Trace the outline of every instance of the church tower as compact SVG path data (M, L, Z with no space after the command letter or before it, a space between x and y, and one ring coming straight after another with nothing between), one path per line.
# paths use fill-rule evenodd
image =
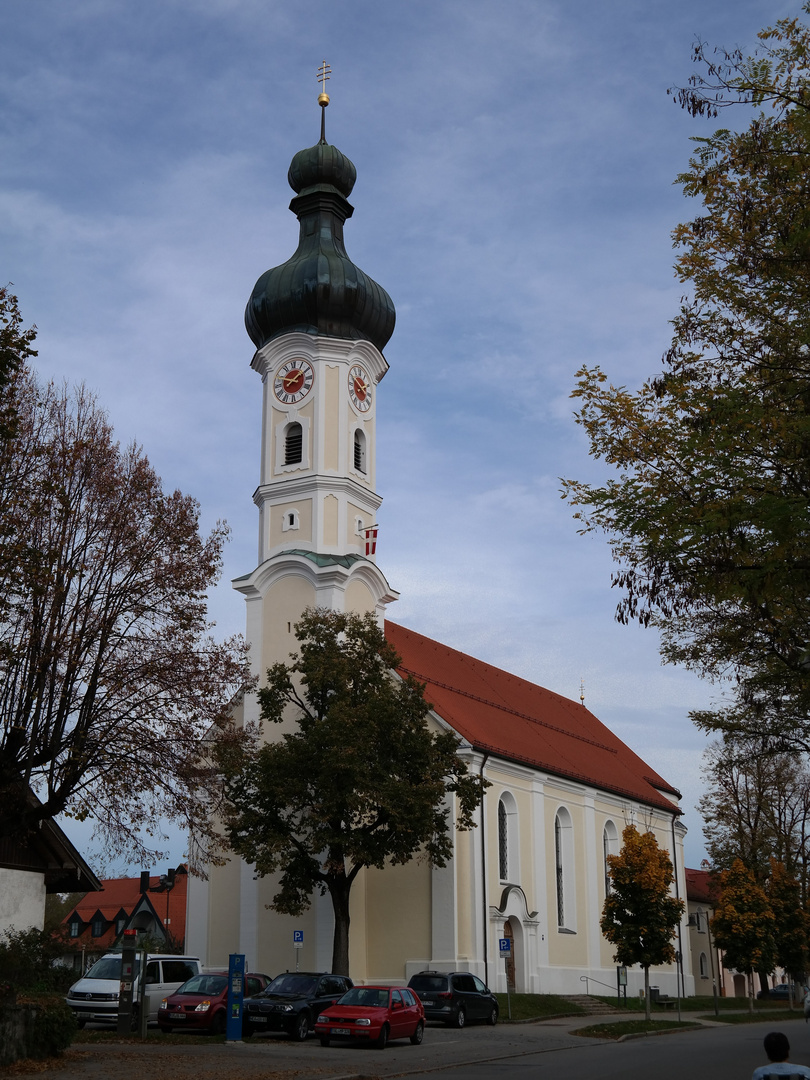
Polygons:
M289 206L300 222L299 246L289 260L265 272L256 283L246 308L246 328L257 349L251 364L264 382L260 480L254 498L259 510L258 567L250 574L232 582L247 600L247 634L257 675L295 649L294 624L307 606L375 613L382 626L386 605L397 597L376 565L376 514L382 500L376 492L376 452L377 386L389 368L382 352L394 329L395 311L389 294L351 261L344 246L343 226L354 210L348 200L356 179L355 165L325 138L325 110L330 98L323 91L318 99L322 109L320 142L294 155L287 177L295 195Z

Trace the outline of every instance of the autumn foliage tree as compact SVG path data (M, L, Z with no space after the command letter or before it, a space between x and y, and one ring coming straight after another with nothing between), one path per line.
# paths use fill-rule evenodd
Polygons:
M757 54L721 53L716 59L700 44L694 54L700 70L677 98L695 114L714 115L727 104L757 109L748 127L738 133L723 128L697 140L688 170L678 178L686 195L702 203L698 216L675 229L676 271L689 292L673 322L674 335L660 372L635 390L613 385L597 366L582 368L575 393L581 404L577 418L590 439L590 452L616 471L603 485L568 480L564 488L585 528L607 533L618 567L612 582L620 592L617 618L655 625L661 631L663 657L714 678L734 677L734 689L724 707L692 714L700 727L734 733L775 734L790 744L810 748L810 286L810 30L794 18L762 31Z
M674 962L676 953L673 943L677 925L684 911L684 902L669 894L674 878L672 863L667 852L659 848L654 835L650 832L642 834L631 824L623 830L623 845L619 854L607 857L611 889L605 899L600 925L603 935L615 948L614 958L617 963L629 966L638 964L644 969L646 1018L650 1020L649 967Z
M482 792L482 780L467 773L454 733L430 731L426 720L429 709L420 683L392 675L399 661L372 614L362 616L314 608L306 612L295 626L300 649L287 664L276 664L267 672L267 684L259 693L263 720L270 725L294 722L294 726L271 742L220 755L230 809L225 818L229 845L262 875L281 873L272 908L294 916L309 908L314 891L330 895L334 916L332 972L349 975L349 893L361 870L423 858L440 867L452 856L451 799L456 803L455 828L470 829Z
M795 984L801 985L808 968L808 933L810 921L802 904L800 885L794 874L789 871L784 864L772 859L767 889L769 902L774 916L774 947L776 963L783 968Z
M751 870L738 859L730 867L719 874L719 894L711 924L715 945L724 952L724 965L747 975L749 990L749 1010L753 1011L753 972L768 973L773 970L776 958L774 931L775 919L765 889L758 884Z
M162 817L193 827L202 845L213 838L208 810L217 793L217 776L205 753L211 742L239 738L228 717L231 700L247 683L245 659L238 641L219 643L212 638L206 616L206 592L218 576L227 528L219 523L208 538L200 535L198 503L179 492L167 493L140 448L120 448L106 416L87 390L40 384L25 364L32 338L19 334L18 315L6 296L6 326L18 324L17 362L1 389L3 413L15 417L9 437L0 441L0 837L23 835L42 820L62 814L92 821L108 853L124 852L149 862L161 855L156 830Z

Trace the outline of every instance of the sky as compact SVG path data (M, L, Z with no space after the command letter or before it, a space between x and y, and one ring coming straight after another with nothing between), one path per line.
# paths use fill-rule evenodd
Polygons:
M634 386L659 370L683 288L674 277L671 230L700 212L673 181L687 167L692 137L709 135L714 125L680 111L666 90L689 80L695 41L751 51L759 29L800 9L778 0L348 0L332 5L253 0L3 0L0 45L0 280L13 282L25 320L38 326L38 370L44 378L87 383L107 410L121 443L139 442L168 488L197 498L205 531L224 518L232 529L222 581L209 598L219 636L244 631L244 601L229 582L256 565L261 388L242 316L256 278L294 253L299 232L285 175L293 155L319 138L316 69L325 58L332 68L326 137L355 163L358 175L344 237L350 258L389 292L397 309L397 327L384 353L391 368L378 390L377 487L382 497L377 562L402 598L388 610L395 621L570 697L585 695L585 705L683 793L687 866L705 857L698 803L705 737L692 727L687 712L714 702L723 690L660 662L656 632L616 624L610 553L604 536L579 536L571 508L560 499L560 478L596 479L607 474L591 458L570 397L580 366L599 364L614 383ZM127 869L107 863L80 828L65 827L106 875ZM167 861L176 864L183 855L183 838L170 834ZM745 126L748 113L724 114L722 124Z

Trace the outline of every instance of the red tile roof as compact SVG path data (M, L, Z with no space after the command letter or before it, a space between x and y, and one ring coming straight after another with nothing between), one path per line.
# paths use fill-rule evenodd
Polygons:
M403 660L398 671L426 684L426 696L436 713L477 749L668 810L681 812L661 791L680 797L680 793L623 743L583 705L386 620L385 636Z
M136 877L102 880L102 891L87 893L62 921L66 927L75 913L84 923L89 925L97 911L108 921L115 920L122 908L128 917L141 900L140 876ZM185 938L186 906L188 875L184 867L184 872L177 872L173 889L168 890L168 913L171 935L177 942ZM167 913L167 890L151 891L160 885L160 876L151 876L149 880L150 890L146 895L162 923ZM116 940L115 926L108 928L103 935L97 938L90 938L92 928L88 925L79 937L91 941L94 949L105 948ZM75 942L80 939L68 939Z
M687 900L705 903L711 905L716 904L715 885L711 871L685 868Z

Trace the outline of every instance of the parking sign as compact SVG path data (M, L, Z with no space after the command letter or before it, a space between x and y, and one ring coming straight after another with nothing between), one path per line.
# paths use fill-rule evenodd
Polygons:
M293 947L299 949L303 947L304 933L302 930L294 930L293 933Z
M499 952L501 957L509 957L511 954L511 939L507 938L499 938Z

